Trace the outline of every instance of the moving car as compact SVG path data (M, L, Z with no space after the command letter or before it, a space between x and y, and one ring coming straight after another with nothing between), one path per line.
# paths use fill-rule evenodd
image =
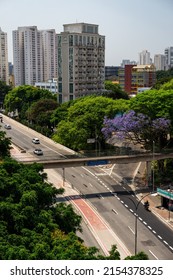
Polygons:
M11 129L11 125L7 124L6 125L5 123L4 128L9 129Z
M43 151L40 149L35 149L34 152L34 154L39 155L43 155Z
M33 138L32 141L34 144L40 144L40 140L37 138Z

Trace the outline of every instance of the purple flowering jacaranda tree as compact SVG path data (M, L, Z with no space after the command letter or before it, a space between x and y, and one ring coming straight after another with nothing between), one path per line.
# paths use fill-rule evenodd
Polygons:
M142 144L147 149L152 149L153 141L154 141L156 146L159 151L161 151L163 147L167 144L168 135L170 132L171 127L171 123L169 119L163 118L159 118L152 120L146 115L139 113L137 114L132 110L126 113L121 116L117 116L113 119L109 119L105 116L103 125L102 132L105 138L105 139L109 139L112 135L116 134L117 137L123 140L132 142L134 144Z

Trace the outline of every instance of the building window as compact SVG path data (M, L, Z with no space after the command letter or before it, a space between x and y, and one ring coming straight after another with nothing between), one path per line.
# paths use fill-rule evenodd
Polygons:
M73 99L73 95L70 95L69 98L70 101L74 100Z
M78 45L78 35L74 35L74 45Z
M73 79L73 48L69 48L69 80L72 81Z
M71 82L69 85L69 89L70 93L73 93L73 84Z
M73 46L73 35L70 35L69 38L69 46Z
M61 47L61 36L58 36L58 47Z
M62 104L62 94L59 94L59 103Z
M62 83L58 83L58 92L62 93Z

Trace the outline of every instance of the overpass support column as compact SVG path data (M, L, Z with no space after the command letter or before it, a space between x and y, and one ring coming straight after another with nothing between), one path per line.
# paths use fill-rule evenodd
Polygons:
M65 185L65 168L64 167L62 168L63 172L63 188Z
M151 161L146 161L146 182L147 186L151 186L152 184L152 180L151 173L152 175L151 170Z

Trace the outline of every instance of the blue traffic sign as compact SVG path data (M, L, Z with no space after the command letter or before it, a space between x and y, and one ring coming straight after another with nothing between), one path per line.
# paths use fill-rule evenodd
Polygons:
M87 162L87 166L93 166L100 165L104 165L109 163L108 160L97 160L95 161L89 161Z

